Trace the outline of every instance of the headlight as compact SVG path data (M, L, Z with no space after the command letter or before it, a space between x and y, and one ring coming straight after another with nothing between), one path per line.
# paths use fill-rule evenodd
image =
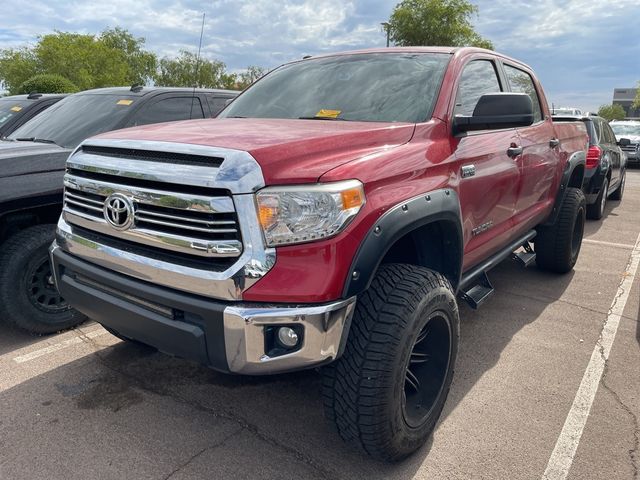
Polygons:
M361 209L365 202L363 186L357 179L333 183L297 186L267 187L256 194L260 220L267 245L271 247L306 242L331 237L343 230Z

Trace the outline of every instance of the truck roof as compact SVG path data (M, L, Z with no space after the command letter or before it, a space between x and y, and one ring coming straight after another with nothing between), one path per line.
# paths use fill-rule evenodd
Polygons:
M316 56L307 57L303 59L290 62L288 63L295 63L299 61L316 58L323 58L337 56L361 54L386 53L436 53L456 55L461 57L476 53L483 53L493 55L517 64L523 65L530 69L528 65L520 61L506 55L487 49L475 47L458 47L436 46L410 46L408 47L382 47L321 54Z
M143 86L138 88L128 87L110 87L87 90L79 92L77 94L125 94L131 96L143 96L152 93L179 92L193 92L194 88L174 87L167 87ZM215 93L223 94L226 93L235 95L239 92L234 90L196 88L194 92Z

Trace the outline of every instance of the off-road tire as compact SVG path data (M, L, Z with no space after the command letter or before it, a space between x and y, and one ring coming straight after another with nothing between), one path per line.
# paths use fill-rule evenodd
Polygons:
M620 183L618 187L615 191L610 194L610 199L614 200L615 201L621 201L623 197L624 190L626 178L626 171L624 171L621 178Z
M57 332L78 325L86 320L86 316L73 309L60 299L50 279L51 277L48 249L54 238L55 225L36 225L16 233L0 246L0 319L32 334L47 334Z
M558 273L567 273L574 267L579 254L584 232L586 202L583 192L577 188L568 188L567 192L556 221L554 225L538 228L538 233L534 240L537 266L542 269Z
M326 416L334 422L341 437L346 441L359 447L371 456L388 461L397 461L407 456L422 446L431 434L441 413L452 382L459 337L459 315L456 300L451 285L443 275L422 267L400 264L388 264L381 267L368 290L359 296L344 353L337 361L323 368L323 397ZM434 346L427 361L419 361L420 380L424 379L425 393L430 400L424 407L420 406L425 397L420 397L417 408L413 403L410 411L408 400L418 393L407 396L407 369L414 364L414 355L427 355L415 351L416 345ZM417 413L419 418L410 420L411 414ZM423 343L415 343L421 338Z
M586 214L587 218L594 220L600 220L604 214L605 209L606 205L606 201L609 194L609 181L606 177L605 179L596 200L593 204L587 205L587 209Z

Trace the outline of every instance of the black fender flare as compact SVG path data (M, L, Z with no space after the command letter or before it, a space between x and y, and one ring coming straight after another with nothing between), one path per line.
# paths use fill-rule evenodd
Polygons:
M451 189L439 189L404 201L396 205L382 215L371 228L359 248L352 262L343 292L344 298L348 298L364 291L369 287L378 268L385 255L398 240L417 229L435 222L447 222L456 232L453 248L456 256L450 271L445 274L452 284L455 292L459 283L462 269L463 241L461 213L460 205L457 193Z
M586 151L579 151L573 153L568 159L563 172L561 180L552 211L548 219L544 222L543 226L550 226L555 224L560 211L560 208L565 199L568 187L572 186L583 189L584 172L586 163ZM581 170L578 186L570 185L570 182L577 168Z

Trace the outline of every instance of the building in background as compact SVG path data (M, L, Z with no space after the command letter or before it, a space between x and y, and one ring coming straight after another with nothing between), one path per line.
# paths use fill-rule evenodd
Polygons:
M640 119L640 108L633 108L632 105L636 96L638 89L634 88L615 88L613 96L613 105L617 104L622 106L625 111L627 119L628 118Z

